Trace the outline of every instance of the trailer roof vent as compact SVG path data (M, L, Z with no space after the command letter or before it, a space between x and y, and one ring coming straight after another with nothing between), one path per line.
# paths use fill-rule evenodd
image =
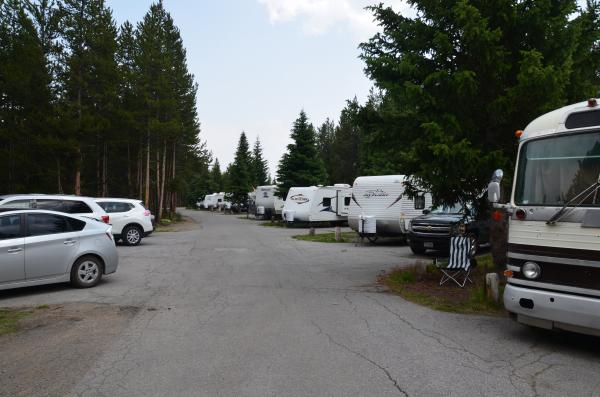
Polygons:
M590 111L579 112L573 113L568 116L565 123L565 127L568 129L591 127L600 125L600 110L594 110Z

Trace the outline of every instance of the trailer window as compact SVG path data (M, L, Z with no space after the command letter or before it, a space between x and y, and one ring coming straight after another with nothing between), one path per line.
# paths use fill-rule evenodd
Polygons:
M351 202L351 197L345 197L344 200L344 204L346 207L350 206Z
M523 145L520 152L515 197L516 204L525 205L562 206L597 181L600 174L600 131L581 134L551 137L528 142ZM581 203L586 206L600 206L600 193L597 189Z
M323 198L323 206L326 207L331 207L331 198Z

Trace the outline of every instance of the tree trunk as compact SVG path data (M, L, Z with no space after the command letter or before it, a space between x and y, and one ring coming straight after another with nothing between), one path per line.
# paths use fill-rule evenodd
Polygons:
M176 142L173 142L172 163L172 181L175 181L176 175ZM176 204L176 196L177 194L176 189L172 189L171 196L170 210L174 215L176 211L177 202Z
M145 196L144 201L147 207L149 208L150 204L150 139L149 132L147 133L146 152L146 160L145 187Z
M61 180L61 167L60 158L58 155L56 159L57 165L57 191L59 194L63 194L63 190Z
M75 173L74 190L74 194L78 196L82 195L81 194L81 167L83 160L81 145L79 144L76 149L77 157L75 163Z
M164 204L164 196L166 176L166 163L167 147L166 142L163 143L162 166L162 180L160 185L159 200L159 208L158 212L159 216L159 220L162 216L162 215Z
M108 150L108 144L105 142L103 146L103 158L102 179L102 197L107 197L108 195L108 182L107 178Z

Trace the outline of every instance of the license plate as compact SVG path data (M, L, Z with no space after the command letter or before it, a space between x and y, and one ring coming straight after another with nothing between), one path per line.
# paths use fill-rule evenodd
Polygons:
M424 242L424 247L427 248L433 248L434 246L433 242Z

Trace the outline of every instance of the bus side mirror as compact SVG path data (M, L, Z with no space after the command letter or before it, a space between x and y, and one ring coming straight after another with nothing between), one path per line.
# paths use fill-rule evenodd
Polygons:
M492 181L488 184L488 201L492 203L498 203L500 200L500 183L503 177L503 171L499 169L494 172L492 177Z

